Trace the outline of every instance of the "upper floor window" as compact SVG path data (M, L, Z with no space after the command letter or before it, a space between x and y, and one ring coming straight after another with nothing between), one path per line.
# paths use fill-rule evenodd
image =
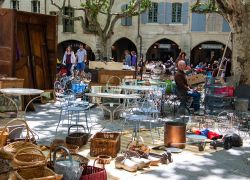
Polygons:
M172 23L181 23L182 6L182 4L180 3L173 3L172 6Z
M32 12L39 13L40 13L40 1L37 0L33 0L32 2L31 0L31 4Z
M131 26L132 24L132 17L123 17L125 18L121 18L121 25L126 26ZM128 4L124 4L121 6L121 10L124 11L128 9Z
M19 1L17 0L11 0L10 3L10 8L17 9L19 9Z
M65 18L64 17L63 24L63 31L66 32L74 32L74 20L69 19ZM64 7L64 15L71 17L74 17L74 9L70 7Z
M157 14L158 16L158 3L152 3L152 7L149 9L148 14L148 22L151 23L157 23L158 21Z

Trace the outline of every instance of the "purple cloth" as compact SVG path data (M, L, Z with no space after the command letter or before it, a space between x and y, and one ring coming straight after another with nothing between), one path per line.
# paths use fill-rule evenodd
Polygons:
M137 60L137 59L136 55L132 55L131 60L131 64L132 66L136 66Z

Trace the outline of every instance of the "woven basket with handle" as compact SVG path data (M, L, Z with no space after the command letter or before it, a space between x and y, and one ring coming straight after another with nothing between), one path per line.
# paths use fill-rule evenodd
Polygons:
M2 145L1 143L0 146L1 148L2 146L4 151L14 154L19 150L25 147L38 147L37 145L33 144L31 140L32 138L35 139L34 135L32 131L29 127L26 121L22 119L15 119L6 124L4 129L7 129L8 125L15 123L20 122L24 124L26 129L26 139L25 137L24 141L19 141L11 143L3 147L3 143ZM3 133L3 131L0 136L1 137Z
M14 156L13 160L13 164L16 166L28 166L38 164L46 164L47 160L47 159L41 150L37 148L31 147L27 147L29 148L24 148L19 150Z
M68 130L68 136L66 138L66 143L71 144L72 144L76 145L80 147L84 145L88 142L89 135L90 134L85 132L85 127L82 125L71 125ZM80 131L74 132L71 133L70 131L72 127L80 127L84 129L84 132L78 132Z

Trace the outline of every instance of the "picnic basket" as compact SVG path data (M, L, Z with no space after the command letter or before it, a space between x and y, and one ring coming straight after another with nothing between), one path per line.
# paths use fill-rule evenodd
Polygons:
M120 146L121 142L120 137L120 133L110 132L97 132L91 140L90 149L90 156L108 155L112 157L116 157L118 152L120 151Z
M86 144L88 140L89 136L89 133L83 132L78 132L80 131L70 133L71 128L74 127L82 127L84 130L85 132L85 127L82 125L71 125L68 130L68 136L66 138L66 142L67 144L71 144L76 145L80 147Z

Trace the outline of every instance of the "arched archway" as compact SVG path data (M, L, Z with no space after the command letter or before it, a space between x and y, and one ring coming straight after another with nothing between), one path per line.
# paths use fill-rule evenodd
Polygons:
M113 57L115 61L122 62L125 57L124 52L126 50L133 51L137 52L137 50L136 46L132 41L127 38L123 37L124 38L121 38L114 42L114 43L111 48L112 52L112 57Z
M146 55L146 59L149 60L160 60L164 62L170 57L171 57L175 60L178 56L180 52L180 50L178 44L171 40L164 38L165 39L161 39L152 44L147 51Z
M84 43L83 44L85 43L80 41L74 40L67 40L62 42L57 45L57 56L59 60L62 60L63 56L65 51L68 46L71 46L74 52L76 53L76 52L79 48L80 43ZM89 61L93 61L95 60L95 56L91 48L86 43L87 58Z
M209 64L212 64L214 60L218 61L222 58L225 46L223 43L215 41L206 41L197 45L191 50L191 54L190 63L194 65L195 66L200 62L205 62ZM231 58L232 52L228 47L227 50L225 54L225 57Z

